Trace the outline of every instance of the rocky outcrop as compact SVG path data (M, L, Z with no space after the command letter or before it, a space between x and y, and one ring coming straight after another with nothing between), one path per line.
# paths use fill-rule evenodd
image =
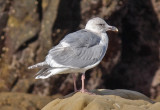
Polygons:
M97 88L108 88L113 89L122 88L134 90L141 92L154 99L160 96L159 67L159 41L160 31L159 29L160 25L159 0L33 0L29 1L25 0L0 0L0 92L8 91L30 93L48 95L52 95L58 93L65 95L73 91L72 75L57 75L45 80L34 80L34 74L39 70L27 70L28 66L44 60L49 48L55 45L67 34L77 30L83 28L88 20L93 17L98 16L106 20L108 24L116 26L119 30L119 34L108 32L109 38L109 46L106 55L101 63L94 69L87 71L86 76L86 89L91 90ZM80 80L80 75L77 74L78 79L77 83L79 89L81 85Z
M71 94L67 96L63 99L59 99L59 98L52 101L43 108L42 110L159 110L160 106L160 102L154 102L148 98L144 95L140 93L134 91L124 90L97 90L93 92L96 94L80 93L80 92L73 94Z

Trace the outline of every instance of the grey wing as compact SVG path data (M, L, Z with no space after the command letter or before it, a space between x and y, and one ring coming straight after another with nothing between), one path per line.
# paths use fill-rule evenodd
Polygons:
M106 50L104 49L106 48L100 45L99 46L100 40L99 36L96 35L92 33L85 30L81 30L74 33L68 35L60 42L61 43L49 51L49 53L46 58L46 61L48 61L48 63L53 62L50 60L54 60L54 62L59 63L57 64L63 65L67 67L69 67L82 68L87 66L92 65L101 60L102 60L103 57ZM65 42L69 44L71 46L65 47L63 47L62 43ZM49 60L47 60L48 57Z
M78 48L73 48L65 47L63 50L56 53L50 53L50 55L54 61L55 61L59 64L64 65L64 67L65 67L82 68L87 66L95 64L97 62L101 61L103 57L105 52L105 48L102 46L96 45L98 46L94 46L87 48L88 47Z

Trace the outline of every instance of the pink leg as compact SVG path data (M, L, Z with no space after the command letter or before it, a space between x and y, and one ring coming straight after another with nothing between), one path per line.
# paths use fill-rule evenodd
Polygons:
M81 77L82 83L82 87L81 92L84 93L85 91L84 86L85 74L84 72Z
M82 83L82 90L81 88L80 92L85 93L87 93L91 95L95 95L95 94L88 91L84 89L84 83L85 77L85 73L83 73L81 77Z
M74 83L74 92L77 92L76 82L76 78L75 74L72 74L73 79Z

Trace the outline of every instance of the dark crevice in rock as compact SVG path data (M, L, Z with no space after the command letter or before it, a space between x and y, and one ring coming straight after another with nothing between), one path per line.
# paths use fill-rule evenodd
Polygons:
M2 11L4 12L0 13L0 60L1 58L1 54L5 52L5 50L4 52L2 48L5 46L5 38L4 34L5 36L5 32L4 28L6 27L8 19L8 15L11 5L11 4L13 0L8 0L8 3L7 1L3 10Z
M37 5L37 11L39 15L39 20L41 21L43 16L42 7L42 0L37 0L38 4Z
M17 83L19 79L19 77L16 77L16 78L12 84L10 90L12 90Z
M13 0L8 0L6 5L4 9L4 13L5 11L9 11L10 9L11 4L12 5Z
M81 18L80 11L80 0L70 0L68 1L64 0L60 0L59 6L58 13L55 23L52 29L54 32L56 28L57 29L61 29L63 30L65 29L69 29L71 31L76 31L78 26L79 26ZM64 12L65 9L65 14Z
M58 78L53 79L52 80L53 76L49 82L51 86L50 87L50 95L52 95L58 93L62 93L62 94L66 92L67 91L68 93L68 90L64 91L64 90L55 89L58 88L60 88L62 84L61 82L65 82L63 81L67 78L67 74L65 74L63 75ZM66 89L69 89L66 87L65 85Z
M22 51L26 48L28 47L28 45L36 41L37 40L39 35L37 33L35 36L28 40L24 43L22 43L24 44L20 46L15 52L16 53Z
M36 60L38 56L38 55L39 54L35 54L33 58L33 61L37 61ZM40 46L41 45L37 45L35 49L35 53L37 53L37 50L39 50Z
M33 83L32 86L31 84L27 92L28 93L32 93L34 89L34 85L35 86Z

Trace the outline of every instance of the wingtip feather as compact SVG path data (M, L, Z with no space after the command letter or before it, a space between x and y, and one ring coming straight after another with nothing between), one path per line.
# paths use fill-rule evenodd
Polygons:
M45 79L49 77L47 77L38 75L38 76L35 77L35 79Z
M28 69L32 69L32 66L29 66Z

